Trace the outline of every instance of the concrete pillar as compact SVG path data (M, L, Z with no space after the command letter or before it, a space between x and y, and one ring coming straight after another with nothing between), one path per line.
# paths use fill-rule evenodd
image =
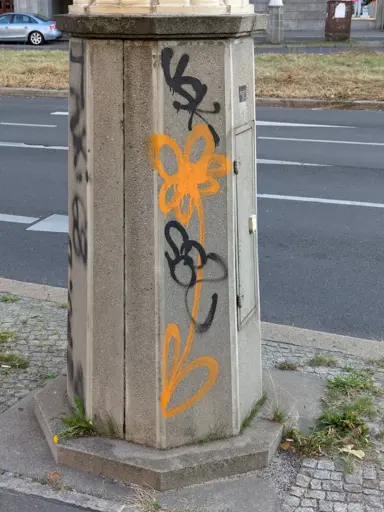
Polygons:
M63 28L72 32L70 43L69 229L70 235L68 394L81 396L89 416L115 425L118 433L127 440L159 449L194 443L209 436L226 437L238 434L243 420L261 394L260 331L257 253L254 70L252 29L255 15L183 17L139 17L66 16Z
M268 22L266 36L266 41L271 43L278 44L284 42L284 8L282 0L270 0L268 8Z
M245 417L248 421L262 392L257 240L254 43L252 35L256 27L257 14L208 15L71 15L57 17L60 30L70 33L69 156L69 302L67 387L61 377L36 395L36 413L57 462L96 474L163 489L171 488L260 468L268 463L281 438L282 426L258 418L240 435ZM119 439L91 438L52 443L53 435L60 426L57 419L77 394L97 427Z

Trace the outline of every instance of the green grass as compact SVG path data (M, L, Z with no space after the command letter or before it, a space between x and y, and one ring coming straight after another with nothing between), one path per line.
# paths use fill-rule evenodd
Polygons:
M367 419L373 420L378 413L373 395L378 395L382 391L374 385L372 372L363 372L354 370L346 375L341 375L328 380L326 397L323 401L323 409L317 420L313 431L310 435L306 435L296 428L290 429L286 434L286 441L283 445L302 456L311 457L323 456L340 457L347 468L352 466L353 458L350 454L342 454L341 450L346 446L351 445L354 450L364 450L372 445L369 434L369 429L366 423Z
M349 396L358 394L364 392L375 394L382 394L382 390L373 383L373 373L370 371L353 371L345 375L341 375L337 376L333 379L329 379L327 385L329 394L336 398L339 396Z
M59 303L58 306L58 308L63 309L68 309L68 302L62 302L64 303Z
M241 432L245 429L249 427L252 421L257 414L265 403L267 399L267 394L264 392L260 399L256 402L249 412L248 414L243 421L241 427Z
M315 367L334 367L338 364L335 358L321 354L317 354L309 360L307 364L310 366Z
M274 407L276 408L273 411L272 416L273 420L279 423L284 424L287 418L285 411L278 407Z
M5 303L14 303L19 301L20 299L21 298L11 295L1 295L0 298L0 302Z
M59 439L89 436L95 435L96 431L94 426L92 420L87 419L83 405L79 397L75 396L74 399L75 403L75 407L73 407L71 413L62 416L61 420L66 428L59 432L58 435Z
M6 365L12 367L10 368L23 369L27 369L29 366L29 361L25 358L16 354L1 354L0 352L0 365Z
M13 340L16 336L16 332L9 330L1 330L0 328L0 343L5 343Z
M298 364L293 362L288 361L284 361L277 364L277 368L281 370L288 371L296 371L298 368Z

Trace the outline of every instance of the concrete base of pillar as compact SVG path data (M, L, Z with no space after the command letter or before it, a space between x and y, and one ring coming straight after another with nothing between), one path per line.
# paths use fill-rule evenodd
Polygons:
M146 485L158 490L166 490L204 482L237 474L241 474L267 466L278 447L283 433L283 425L268 419L275 406L273 402L284 403L285 409L290 418L297 419L296 401L267 375L264 388L268 396L275 398L272 402L268 402L244 432L238 436L214 441L209 439L197 441L198 444L167 450L159 450L121 440L102 437L93 437L63 440L54 445L53 436L64 427L59 418L70 410L66 389L66 376L62 375L48 384L35 395L35 413L49 445L56 463L95 475L139 485Z
M266 36L266 41L270 43L277 44L284 42L284 7L280 6L269 6L268 21Z

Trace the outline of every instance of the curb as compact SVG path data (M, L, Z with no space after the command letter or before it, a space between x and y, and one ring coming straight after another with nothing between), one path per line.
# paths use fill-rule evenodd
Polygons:
M88 511L103 512L135 512L135 510L121 503L100 498L70 490L56 489L50 486L39 483L30 478L26 477L22 478L9 473L0 475L0 491L3 490L18 494L38 497L53 502L77 507Z
M291 345L313 349L317 351L326 351L353 356L359 359L365 360L373 358L380 359L384 356L384 342L357 338L335 334L305 329L264 322L261 323L262 339L263 342L274 342L283 345Z
M45 89L29 88L22 88L0 87L0 96L25 97L39 97L62 98L68 98L68 91L66 90Z
M365 110L384 110L384 101L374 101L366 100L360 101L338 100L305 99L277 98L256 97L256 106L261 107L278 107L301 108L308 108L313 109L317 108L328 109Z
M339 109L362 110L384 110L384 101L372 101L368 100L364 101L333 100L280 98L256 97L256 106L261 107L275 107L306 108ZM68 98L68 90L43 89L25 88L12 88L0 87L0 96L28 97Z
M43 285L0 278L0 293L8 294L26 298L30 298L40 300L61 303L67 302L68 298L67 289L45 285Z

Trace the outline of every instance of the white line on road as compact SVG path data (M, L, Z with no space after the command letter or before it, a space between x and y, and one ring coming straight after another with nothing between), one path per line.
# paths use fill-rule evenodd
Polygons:
M384 146L384 143L367 142L351 141L326 140L316 139L303 139L283 137L278 137L258 136L257 139L268 140L286 141L297 142L323 143L332 144L342 144L357 145L380 146Z
M331 165L323 164L306 163L302 162L288 161L275 160L263 159L257 159L257 163L260 164L278 165L297 166L305 166L326 167L331 167Z
M15 215L1 214L0 215L0 221L5 222L17 223L26 224L30 224L37 221L39 219L38 218Z
M51 115L66 116L68 116L68 112L58 111L56 112L51 112L50 116Z
M303 202L307 202L320 203L341 205L352 206L357 206L373 208L384 208L384 203L378 203L364 202L344 200L340 200L320 198L307 197L295 196L275 195L269 194L258 194L257 197L261 199L268 199L283 200Z
M57 146L35 145L23 143L13 142L0 142L0 147L12 147L16 148L33 149L57 150L68 150L68 147L64 146Z
M12 126L27 127L31 127L50 128L55 128L58 126L56 125L52 125L34 124L20 123L4 122L0 122L0 125L7 126Z
M351 126L332 125L310 124L299 123L279 122L262 121L258 121L255 123L259 126L265 126L288 127L297 127L320 128L337 128L354 129L357 127Z
M63 233L68 233L68 216L62 215L54 214L27 228L27 230L32 231Z

